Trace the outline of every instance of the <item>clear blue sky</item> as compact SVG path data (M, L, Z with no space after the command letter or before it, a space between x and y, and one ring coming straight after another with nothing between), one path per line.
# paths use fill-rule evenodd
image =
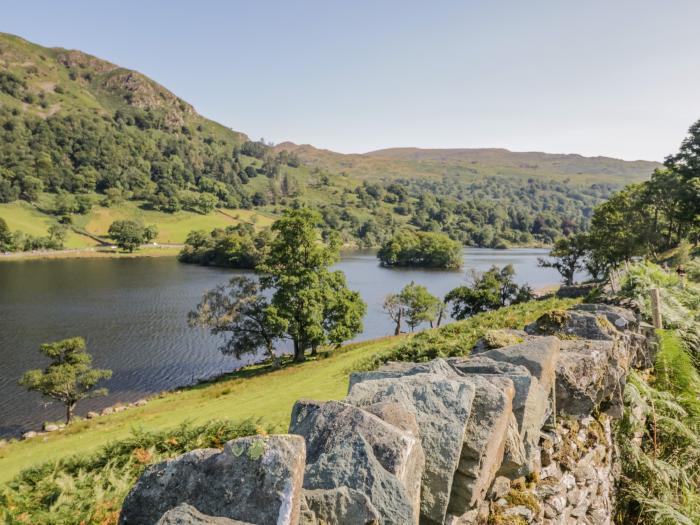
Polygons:
M149 75L192 104L203 114L254 137L278 142L289 140L345 152L361 152L392 146L447 147L493 147L659 160L676 149L690 124L700 117L700 2L693 0L426 1L350 0L227 1L121 0L117 2L4 0L0 8L0 29L48 46L77 48Z

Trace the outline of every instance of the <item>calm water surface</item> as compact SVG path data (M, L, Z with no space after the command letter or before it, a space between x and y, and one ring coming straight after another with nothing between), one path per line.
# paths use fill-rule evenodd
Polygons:
M235 271L180 264L173 258L138 258L134 259L86 259L6 262L0 264L0 436L14 436L38 427L43 421L60 419L64 413L60 406L45 404L39 395L26 392L16 383L26 369L43 367L47 364L37 350L41 343L77 336L85 337L96 366L113 369L113 378L104 384L110 391L109 397L82 402L77 409L78 414L120 402L133 401L144 396L233 369L255 360L254 356L241 360L217 352L220 341L203 330L188 328L185 316L197 303L204 291L227 280ZM370 339L392 333L392 323L380 309L385 295L399 290L412 280L427 287L433 294L441 296L453 288L466 282L466 269L486 270L492 265L514 264L518 282L527 282L535 288L559 282L555 270L537 268L537 257L545 255L547 250L525 249L503 250L465 249L465 268L460 271L435 271L380 268L373 252L347 252L337 267L345 272L351 288L360 292L368 307L364 331L357 339Z

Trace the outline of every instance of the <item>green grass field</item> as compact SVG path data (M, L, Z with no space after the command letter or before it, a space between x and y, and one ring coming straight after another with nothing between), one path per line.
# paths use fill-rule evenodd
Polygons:
M356 362L383 351L396 344L400 336L349 346L335 354L299 365L290 365L276 371L268 371L263 367L250 367L211 384L204 384L163 395L150 401L147 405L108 416L76 422L65 432L12 443L0 450L0 483L6 483L21 470L33 465L73 453L90 453L109 442L127 437L136 426L150 432L171 428L185 421L203 423L209 420L259 418L262 424L271 426L280 431L286 431L293 403L300 398L311 398L325 400L342 398L346 395L348 373Z
M549 299L515 305L431 330L348 345L335 352L321 353L319 357L301 364L290 364L279 370L271 370L266 366L252 366L212 382L164 394L153 399L147 405L111 415L74 423L66 430L27 440L13 442L0 449L0 484L9 481L21 471L35 465L76 453L89 454L109 442L126 438L136 429L151 431L171 429L184 422L203 423L213 420L243 420L249 418L259 419L261 425L272 427L276 431L286 431L292 407L297 398L311 398L321 400L339 399L345 397L350 371L367 368L368 363L390 358L401 359L404 354L396 353L406 342L421 347L427 338L432 349L442 349L454 356L466 354L478 338L491 328L522 327L549 310L568 307L575 301L569 300Z
M140 208L140 202L126 201L114 208L95 205L87 215L73 215L73 224L76 229L83 230L100 237L106 237L109 226L114 220L131 219L139 220L146 225L155 224L158 230L157 242L167 244L183 244L190 231L199 229L210 231L215 228L224 227L242 222L252 223L262 227L268 226L275 220L271 215L249 210L218 210L206 215L185 211L166 213ZM7 204L0 204L0 217L6 221L11 231L19 230L33 236L45 236L50 225L56 221L56 217L43 211L52 208L52 196L44 194L36 206L23 201L17 201ZM87 248L97 246L97 242L88 236L71 231L68 235L65 245L67 249ZM93 200L98 203L98 196L94 195Z

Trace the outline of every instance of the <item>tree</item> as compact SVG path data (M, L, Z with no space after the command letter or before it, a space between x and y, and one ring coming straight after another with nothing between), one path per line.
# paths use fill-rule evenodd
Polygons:
M62 249L67 235L67 230L66 226L58 223L53 223L48 229L48 236L50 244L53 249Z
M230 354L240 359L243 354L256 352L263 348L275 368L279 366L279 359L275 352L275 342L284 336L287 325L286 321L278 316L276 310L261 293L259 284L255 280L245 277L232 277L227 285L220 285L206 292L195 310L189 313L188 320L190 326L202 326L209 327L212 334L229 336L220 348L222 354Z
M395 324L394 335L399 335L402 321L405 321L412 331L422 322L428 322L432 328L436 321L438 327L444 314L444 303L428 292L427 288L412 281L398 293L386 295L383 308Z
M145 227L139 222L132 220L116 220L110 226L108 232L109 236L115 241L118 247L126 251L132 252L142 244L150 241L157 236L157 229L153 225Z
M6 221L0 217L0 252L5 252L14 251L15 249L14 237L8 226Z
M460 267L462 262L462 252L460 244L441 233L418 232L410 230L400 230L390 240L383 244L377 255L383 266L410 266L451 269Z
M527 285L518 286L513 280L515 272L511 264L501 268L494 266L484 273L472 271L470 277L473 285L459 287L452 290L446 295L445 301L452 304L452 317L459 320L472 316L478 313L496 309L509 305L527 301L532 299L533 295L532 289Z
M412 281L402 289L400 294L403 302L406 308L405 313L405 319L412 332L422 322L434 323L437 317L440 300L428 292L427 288Z
M585 266L585 260L588 249L588 240L586 234L578 234L560 239L555 243L554 247L549 253L549 257L554 258L552 262L543 258L538 258L538 266L556 269L562 277L565 285L573 285L576 272L581 271Z
M329 341L338 344L340 339L345 340L361 332L362 320L366 307L359 295L348 291L342 272L330 272L329 268L339 257L338 239L332 235L327 243L322 242L318 226L321 218L317 213L306 208L285 210L282 217L272 225L274 237L262 262L255 270L260 274L261 287L272 292L271 303L276 309L278 315L287 322L287 336L293 341L295 361L304 360L306 350L312 350Z
M85 342L83 338L78 337L41 345L40 351L52 361L44 370L30 370L20 379L19 384L31 391L35 391L53 400L61 402L66 407L66 425L71 422L76 404L82 399L106 395L108 390L104 388L95 389L96 384L101 380L110 378L112 374L111 370L92 368L92 358L85 348Z
M404 314L405 307L400 293L393 293L386 296L383 305L384 310L395 324L394 334L395 336L401 334L401 326Z

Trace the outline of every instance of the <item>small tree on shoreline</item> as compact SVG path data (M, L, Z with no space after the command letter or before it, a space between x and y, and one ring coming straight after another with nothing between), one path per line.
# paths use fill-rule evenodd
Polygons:
M96 384L103 379L107 379L113 375L111 370L92 368L92 356L85 350L85 341L81 336L52 343L41 344L40 351L51 359L51 363L43 370L36 369L26 372L18 383L31 391L36 391L53 400L61 402L66 407L66 425L71 422L76 404L82 399L107 395L107 388L95 389Z

